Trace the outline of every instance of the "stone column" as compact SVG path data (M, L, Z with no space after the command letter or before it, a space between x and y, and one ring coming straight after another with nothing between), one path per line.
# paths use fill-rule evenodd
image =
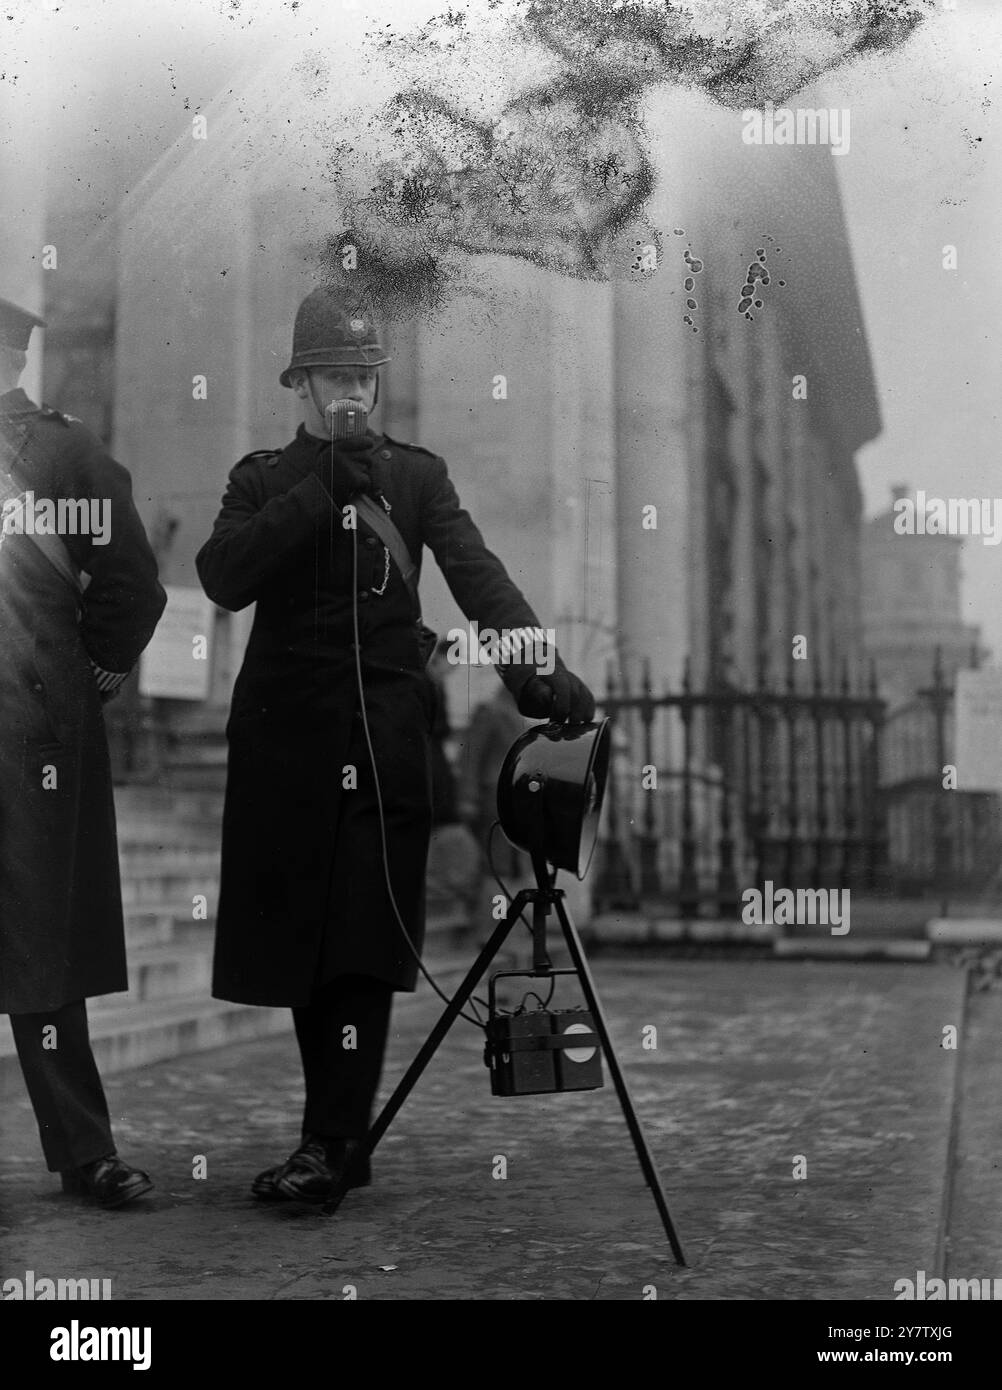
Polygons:
M548 603L564 662L597 691L602 689L606 662L617 654L617 416L613 329L613 287L553 275L549 285L549 343L545 351L549 370L549 400L538 402L541 428L548 419L550 442L548 453L552 490L549 554L552 590Z
M209 533L229 468L252 445L252 403L264 386L249 380L252 286L250 271L251 212L248 203L225 229L207 218L194 241L180 230L174 212L175 183L169 178L139 205L125 209L121 234L116 341L114 452L133 474L137 504L148 525L164 511L179 522L166 574L171 583L195 585L194 555Z
M433 318L420 318L417 329L417 425L414 442L444 456L462 502L545 625L555 626L559 610L554 585L553 521L556 491L553 464L554 435L548 275L512 258L485 257L476 261L473 272L489 298L489 305L463 295ZM422 583L425 619L441 632L467 623L431 558L427 556ZM495 692L497 679L488 666L462 669L449 683L450 706L462 724L468 710Z
M45 13L22 16L19 45L21 52L43 54L43 60L16 66L18 81L0 81L0 296L44 316L45 300L44 276L59 270L42 270L43 247L46 243L47 125L48 96L44 33ZM20 383L30 397L40 400L44 330L36 329L32 335L27 368Z
M620 659L634 686L643 660L648 658L656 685L666 681L677 687L687 649L693 540L690 512L693 377L699 373L703 347L683 322L679 297L672 295L671 272L667 267L645 283L617 285L614 293L617 528L616 532L617 630Z

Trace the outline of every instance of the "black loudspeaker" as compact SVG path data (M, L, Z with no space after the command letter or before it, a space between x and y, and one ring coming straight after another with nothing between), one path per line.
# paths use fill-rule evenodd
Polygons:
M538 725L519 737L507 753L498 778L497 809L502 830L514 846L584 879L597 839L602 801L609 769L610 749L609 720L581 725Z

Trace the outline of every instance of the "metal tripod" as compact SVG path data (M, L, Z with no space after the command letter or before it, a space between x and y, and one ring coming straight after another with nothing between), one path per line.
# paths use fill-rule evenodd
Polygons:
M620 1067L578 933L566 909L563 890L556 888L549 876L545 862L532 855L537 887L518 891L506 915L498 925L371 1128L365 1140L369 1154L373 1152L527 906L532 905L533 970L526 977L550 974L551 966L546 944L546 920L551 910L556 914L605 1056L645 1180L649 1186L677 1265L687 1264L651 1154ZM344 1182L335 1189L322 1208L329 1215L337 1209L350 1187Z

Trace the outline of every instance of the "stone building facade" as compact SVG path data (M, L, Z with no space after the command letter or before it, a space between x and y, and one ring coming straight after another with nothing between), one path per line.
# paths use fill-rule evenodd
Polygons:
M796 681L832 680L843 664L860 667L860 497L853 454L880 429L876 392L831 152L826 147L750 147L741 140L741 118L694 92L655 93L645 114L658 181L647 212L662 241L658 271L609 281L562 277L514 257L480 256L472 270L484 300L457 299L435 316L385 324L390 351L377 425L444 455L463 500L559 642L566 659L600 692L611 667L615 680L635 682L647 662L655 685L677 687L688 658L693 684L739 688L788 678L793 640L806 639L806 660L793 666ZM208 533L230 466L250 449L282 445L294 428L293 397L279 386L297 300L317 282L319 256L339 213L315 182L316 153L296 147L257 162L239 111L222 97L207 147L185 135L135 186L120 210L114 239L102 241L104 281L88 268L93 294L111 301L80 308L71 281L84 267L66 264L59 293L49 292L32 250L46 226L70 214L33 193L37 229L12 250L30 303L53 308L52 337L73 344L74 316L111 327L113 361L106 397L73 405L99 431L110 417L112 450L132 469L140 508L157 542L166 583L195 587L194 556ZM159 713L182 745L189 732L217 740L250 615L219 615L212 634L210 695L204 702L162 702ZM425 619L442 632L464 621L430 560L423 580ZM449 683L454 723L493 688L491 673L477 670ZM65 354L52 352L45 374L54 389L66 380ZM751 266L759 306L738 310ZM659 754L671 758L673 734L666 723Z
M894 504L910 496L906 486L894 488L890 506L864 524L862 531L862 577L867 600L863 615L863 641L866 654L875 663L880 689L892 706L901 706L931 684L937 651L945 684L951 687L957 670L980 664L982 652L980 627L964 622L961 609L961 569L964 538L948 534L897 534Z

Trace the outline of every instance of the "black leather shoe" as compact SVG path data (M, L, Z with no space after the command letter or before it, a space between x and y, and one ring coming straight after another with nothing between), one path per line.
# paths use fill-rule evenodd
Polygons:
M63 1192L92 1198L105 1208L116 1208L134 1200L151 1191L154 1185L147 1173L129 1166L116 1155L112 1155L74 1169L63 1171L61 1175Z
M252 1196L257 1200L267 1202L286 1201L290 1198L278 1189L276 1180L283 1170L295 1159L305 1146L313 1140L313 1136L307 1136L300 1147L285 1162L263 1171L256 1176L252 1182L251 1189Z
M316 1204L324 1202L338 1186L356 1187L370 1185L371 1169L369 1156L363 1141L350 1139L327 1139L312 1135L278 1172L275 1181L276 1190L287 1199Z
M258 1174L254 1179L251 1185L251 1192L254 1198L260 1201L273 1201L289 1200L277 1189L276 1178L285 1165L277 1165Z

